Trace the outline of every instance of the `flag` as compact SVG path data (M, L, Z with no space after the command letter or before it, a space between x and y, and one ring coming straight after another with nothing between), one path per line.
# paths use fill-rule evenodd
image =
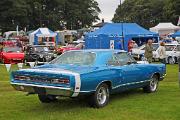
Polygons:
M31 68L33 68L35 66L35 62L28 62Z
M9 72L11 68L11 64L5 64L5 66L7 70L7 72Z
M178 24L176 25L180 26L180 15L179 17Z

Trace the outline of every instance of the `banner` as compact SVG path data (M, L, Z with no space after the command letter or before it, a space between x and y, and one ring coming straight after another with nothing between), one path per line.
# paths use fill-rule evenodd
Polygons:
M110 49L114 49L114 40L110 40Z
M7 72L9 72L11 68L11 64L5 64L5 65Z
M23 63L18 63L17 65L19 69L22 69L23 67Z

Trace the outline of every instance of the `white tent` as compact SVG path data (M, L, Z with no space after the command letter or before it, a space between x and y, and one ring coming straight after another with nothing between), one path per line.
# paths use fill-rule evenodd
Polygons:
M32 44L37 45L38 43L38 38L41 37L56 37L57 35L58 34L52 31L47 28L40 28L35 31L29 34L30 41L29 39L30 44Z
M163 36L174 33L179 30L180 30L180 27L178 26L176 26L171 23L159 23L157 26L150 28L150 31L154 32L159 33L160 36Z

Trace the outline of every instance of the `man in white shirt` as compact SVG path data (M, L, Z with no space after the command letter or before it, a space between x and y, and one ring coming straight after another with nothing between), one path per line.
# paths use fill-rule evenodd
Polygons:
M159 48L157 50L159 57L161 63L166 64L166 56L165 43L163 42L161 42Z

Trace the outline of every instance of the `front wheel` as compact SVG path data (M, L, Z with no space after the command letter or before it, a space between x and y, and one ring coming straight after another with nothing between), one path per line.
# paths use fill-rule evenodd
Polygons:
M109 101L109 89L108 85L103 83L104 84L102 84L98 87L96 91L91 97L90 101L89 102L92 107L99 108L103 107L107 105Z
M57 100L56 96L50 95L42 95L38 94L38 96L39 100L43 103L48 103L57 101Z
M150 93L155 92L157 91L159 82L157 74L156 76L155 74L152 78L152 79L147 86L143 88L144 92Z

